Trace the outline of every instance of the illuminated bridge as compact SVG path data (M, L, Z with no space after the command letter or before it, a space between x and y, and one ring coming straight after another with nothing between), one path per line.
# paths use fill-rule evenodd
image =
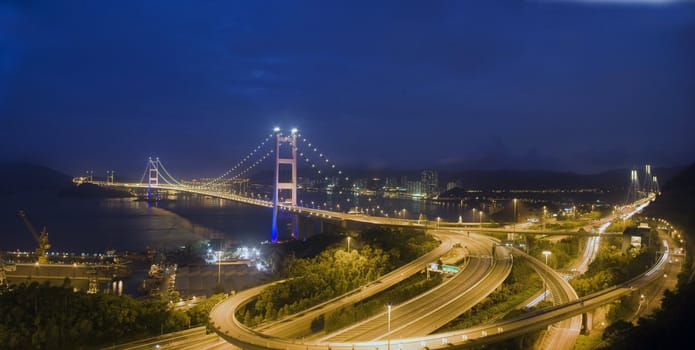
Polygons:
M103 186L112 186L147 189L148 200L160 191L175 191L192 193L244 203L273 209L271 241L276 242L278 237L278 214L288 214L292 221L293 235L296 239L302 231L306 234L312 225L308 219L319 221L323 227L337 226L345 228L348 223L423 228L454 229L465 229L472 232L507 233L510 229L502 227L494 228L473 223L447 222L439 219L430 221L407 219L405 215L389 217L387 213L356 211L341 211L340 206L334 207L308 202L298 201L297 193L298 185L297 177L298 163L304 163L313 173L312 181L322 181L322 185L337 192L353 190L350 185L344 185L350 180L317 146L298 133L297 129L292 129L289 135L285 135L277 128L269 135L232 167L219 176L206 182L187 182L179 180L170 173L159 158L149 158L140 183L119 183L114 181L113 171L105 181L92 181L88 178L79 180ZM247 177L263 163L275 157L272 199L242 190L234 190L233 184L247 182ZM598 232L576 231L552 231L517 229L513 232L525 234L570 234L596 236Z

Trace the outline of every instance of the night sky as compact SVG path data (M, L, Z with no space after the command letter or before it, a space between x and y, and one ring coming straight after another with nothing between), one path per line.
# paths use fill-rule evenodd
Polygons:
M160 156L170 171L182 177L221 175L270 133L274 126L296 127L342 167L436 169L547 169L587 173L624 167L685 165L695 160L695 3L683 1L346 1L291 2L287 1L23 1L0 1L0 161L22 160L47 165L74 176L90 169L99 174L107 170L139 177L148 156Z

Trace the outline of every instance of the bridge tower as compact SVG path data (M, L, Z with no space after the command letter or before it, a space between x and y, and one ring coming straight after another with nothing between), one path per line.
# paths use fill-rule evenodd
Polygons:
M107 171L107 176L106 180L107 185L112 185L114 184L115 172L116 171L110 170L112 171Z
M626 205L634 202L638 200L639 198L639 194L640 188L638 180L638 171L633 169L630 174L630 185L628 189L627 201Z
M160 184L158 183L159 177L159 160L158 156L154 161L151 157L149 158L148 159L148 172L149 176L148 187L154 186L158 186Z
M651 165L646 163L645 168L645 173L644 182L642 185L642 191L643 191L648 194L648 193L652 192L653 189L652 182Z
M289 191L289 195L284 198L283 203L295 206L297 205L297 146L296 142L298 129L292 128L290 135L286 136L282 134L280 128L277 127L273 129L276 140L276 146L275 153L276 157L275 172L275 177L273 193L273 209L271 241L276 243L278 235L277 228L279 196L281 190L285 194ZM296 217L293 217L293 232L295 239L297 236L297 222ZM289 144L290 148L288 153L286 149L281 154L281 146L285 144ZM288 165L290 167L289 172L290 172L289 181L286 180L287 176L286 173ZM283 170L283 177L281 180L281 170Z
M147 197L149 201L151 199L152 191L152 187L158 187L159 183L159 162L160 162L158 157L153 160L150 156L148 159L147 174L148 172L148 190Z

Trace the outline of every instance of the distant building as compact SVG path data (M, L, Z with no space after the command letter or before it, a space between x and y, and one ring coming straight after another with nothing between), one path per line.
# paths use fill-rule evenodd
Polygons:
M409 181L408 180L406 190L407 188L407 193L408 193L414 196L422 196L423 194L422 187L422 183L419 181Z
M358 190L361 189L366 189L368 185L368 179L356 179L353 184L353 187Z
M398 186L397 178L393 177L386 177L385 180L384 184L384 188L393 189L397 188Z
M439 184L438 173L433 170L424 170L421 175L422 191L426 196L431 196L435 195L439 193Z
M400 182L400 186L407 189L408 185L408 180L407 176L403 175L405 176L401 176Z
M447 183L446 190L448 191L457 187L457 182L451 181Z

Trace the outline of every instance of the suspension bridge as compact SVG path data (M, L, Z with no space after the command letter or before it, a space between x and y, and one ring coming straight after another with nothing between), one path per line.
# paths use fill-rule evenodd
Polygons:
M292 237L297 238L310 235L314 229L314 223L319 222L321 233L338 227L359 229L366 225L377 225L420 228L464 228L469 231L486 232L508 232L509 228L499 227L487 227L475 222L448 222L439 220L412 219L384 214L380 216L357 211L341 211L339 205L335 207L316 205L313 202L298 200L298 176L299 164L303 165L301 169L312 173L309 182L320 188L336 193L351 192L354 186L349 182L350 178L313 143L293 128L285 135L279 128L275 128L272 134L268 135L233 166L217 177L204 180L186 181L177 178L168 171L162 160L156 157L148 159L142 176L139 182L116 182L113 170L108 172L105 181L94 181L91 176L83 180L102 186L108 186L147 190L147 200L154 200L163 191L186 192L248 204L272 209L271 242L278 241L278 221L289 219L291 223ZM268 165L270 159L274 159L273 174L273 182L270 195L250 192L248 188L249 176L258 172L262 164ZM515 232L530 234L566 234L597 235L593 232L555 231L515 229Z
M304 169L313 172L315 176L310 180L315 183L319 181L321 187L338 192L351 191L350 185L346 185L350 179L314 144L299 134L297 129L291 129L290 134L284 134L278 127L232 167L218 177L204 181L185 181L173 176L158 157L148 159L144 172L139 182L116 182L113 171L109 172L105 181L94 181L91 176L84 181L99 185L137 189L147 189L147 200L155 200L160 191L173 191L193 193L272 209L271 241L276 242L278 238L278 220L289 217L291 221L293 237L298 238L302 232L306 236L313 228L313 222L317 220L322 231L339 227L347 228L348 223L378 224L388 226L427 227L427 221L402 218L372 216L340 211L331 208L305 204L297 199L297 191L299 187L297 171L300 163L305 163ZM275 158L273 187L271 191L272 199L248 191L248 189L234 187L234 183L248 183L248 177L264 163Z

